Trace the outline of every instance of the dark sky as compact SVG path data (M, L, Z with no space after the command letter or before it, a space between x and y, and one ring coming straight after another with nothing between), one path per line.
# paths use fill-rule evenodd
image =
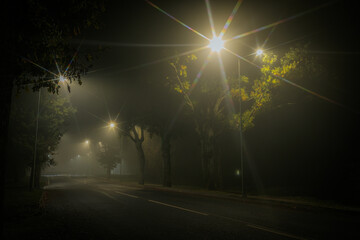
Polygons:
M184 52L198 47L196 46L179 47L169 46L159 46L169 44L201 44L206 45L207 41L170 18L144 1L108 1L107 10L103 18L104 24L101 30L87 35L84 40L84 47L99 44L109 47L95 64L93 68L84 79L84 83L82 87L73 86L71 97L73 105L78 108L77 118L70 131L86 135L87 129L103 126L105 123L99 119L105 120L114 119L121 109L123 103L119 103L119 87L123 81L134 81L140 78L149 78L160 71L161 62L154 64L149 64L173 55L177 52ZM269 49L273 51L282 50L300 43L310 43L311 53L320 58L338 76L336 81L325 84L322 94L337 96L336 100L351 105L355 99L356 89L359 85L356 81L355 68L359 62L357 58L359 53L357 24L358 16L355 5L350 5L349 1L319 1L287 0L277 1L255 0L244 0L223 39L228 39L232 37L293 16L303 12L307 13L280 24L273 28L268 28L243 38L232 41L225 46L252 61L253 57L249 55L268 38L264 50ZM153 3L191 27L205 35L211 37L211 31L205 1L176 1L154 0ZM217 34L220 32L237 1L233 0L211 0L210 4ZM236 71L236 57L223 52L223 60L227 72ZM257 69L244 62L241 70L249 74ZM206 56L208 49L199 53L200 58ZM215 71L209 67L208 72Z

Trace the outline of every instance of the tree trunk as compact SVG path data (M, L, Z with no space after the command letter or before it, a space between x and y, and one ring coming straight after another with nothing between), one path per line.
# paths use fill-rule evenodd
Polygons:
M216 153L215 161L216 161L217 177L217 185L218 189L223 189L223 185L222 170L221 157L220 159L221 154L218 150Z
M35 173L34 184L34 188L35 188L39 189L40 187L41 171L41 166L43 161L42 160L44 159L37 159L35 169L34 175Z
M144 185L144 179L145 163L145 155L142 146L142 142L140 141L138 142L136 142L136 150L137 148L139 162L140 174L139 184Z
M0 122L0 129L1 133L0 140L0 150L3 156L0 162L0 201L1 207L3 204L5 184L6 170L9 157L8 148L8 132L10 112L12 96L12 91L13 87L12 83L9 79L3 78L2 85L0 89L0 96L1 101L0 110L1 117ZM4 225L0 225L1 228Z
M111 168L109 165L106 170L107 170L107 178L110 179L111 177Z
M203 173L206 186L209 190L214 190L217 186L216 182L216 177L217 173L216 169L215 154L214 133L212 129L211 128L206 131L204 131L201 137L202 138L200 142L201 144L201 150L203 169L205 172Z
M34 187L34 183L33 179L34 179L35 170L33 166L32 165L30 172L29 186L29 190L32 191Z
M162 135L162 146L161 144L163 163L163 186L167 187L171 187L172 186L171 177L171 158L170 151L171 147L170 140L170 136L166 135Z

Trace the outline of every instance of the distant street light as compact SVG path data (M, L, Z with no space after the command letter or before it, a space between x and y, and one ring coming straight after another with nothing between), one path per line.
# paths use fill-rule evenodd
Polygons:
M66 81L66 77L64 77L64 76L60 74L59 79L60 82L65 82Z
M256 56L259 56L263 54L263 50L262 49L258 49L256 52Z
M89 144L89 140L86 140L85 143L86 144L88 145Z
M109 128L114 128L115 126L116 125L112 122L110 123L109 124Z

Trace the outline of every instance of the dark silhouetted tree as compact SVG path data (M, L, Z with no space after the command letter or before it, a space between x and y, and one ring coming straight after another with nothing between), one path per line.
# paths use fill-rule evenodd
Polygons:
M107 177L110 178L111 176L111 171L115 168L117 164L121 162L121 160L120 153L118 149L106 143L100 142L99 143L97 147L96 156L99 163L106 169Z
M76 111L70 104L67 98L59 95L54 95L47 92L41 92L40 104L38 110L37 105L38 98L28 94L19 99L22 101L16 101L12 108L11 119L11 127L10 131L11 135L10 141L11 151L11 160L9 163L9 174L13 174L20 177L24 174L27 168L31 168L30 188L39 187L41 173L41 169L49 165L55 164L53 157L61 138L66 131L67 127L72 116ZM37 116L38 118L38 131L36 134L36 130ZM35 143L36 145L36 160L34 157ZM32 181L33 174L35 181ZM14 177L9 175L9 178ZM37 133L37 140L35 136ZM33 167L35 164L35 170Z

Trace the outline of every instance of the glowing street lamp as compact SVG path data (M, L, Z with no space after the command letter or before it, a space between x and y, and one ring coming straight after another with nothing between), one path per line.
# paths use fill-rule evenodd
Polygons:
M89 144L89 140L86 140L85 143L86 144L88 145Z
M108 126L109 126L110 129L113 129L115 127L115 123L111 122L110 122Z
M262 49L258 49L256 52L256 56L259 56L263 54L263 50Z
M207 46L212 50L210 51L220 52L224 47L224 42L221 38L220 36L214 36L214 38L210 40L210 44Z
M59 79L60 82L65 82L66 81L66 77L64 77L64 76L60 74Z

